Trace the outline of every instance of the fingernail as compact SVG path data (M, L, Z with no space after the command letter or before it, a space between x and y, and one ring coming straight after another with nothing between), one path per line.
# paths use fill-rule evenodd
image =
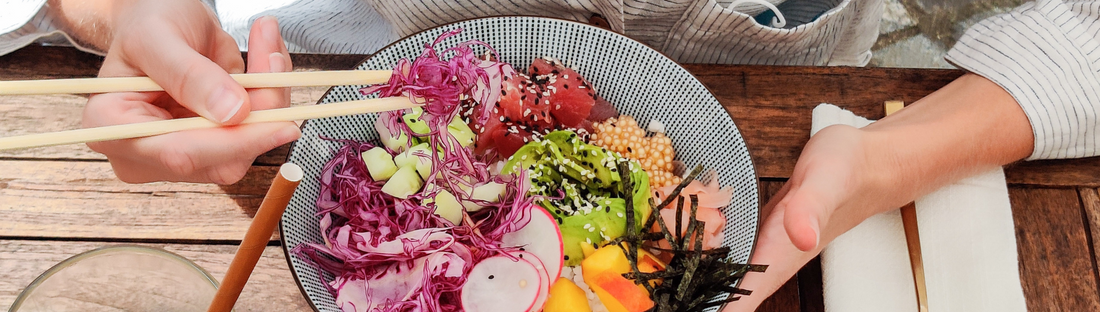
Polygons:
M207 103L207 109L213 118L219 122L224 123L230 119L240 110L243 105L243 98L240 97L228 87L222 87L212 94L210 99Z
M286 72L286 61L284 56L279 52L274 52L269 55L269 71L273 73L278 72Z
M273 16L265 16L260 18L267 20L271 20L275 27L264 27L262 31L263 35L265 39L271 42L276 42L281 40L278 27L278 23L277 19Z

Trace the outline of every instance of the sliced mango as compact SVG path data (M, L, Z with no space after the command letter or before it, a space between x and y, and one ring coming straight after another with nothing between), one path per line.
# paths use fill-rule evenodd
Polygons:
M543 308L543 312L591 312L585 292L570 279L562 278L558 278L557 280L549 290L549 296Z

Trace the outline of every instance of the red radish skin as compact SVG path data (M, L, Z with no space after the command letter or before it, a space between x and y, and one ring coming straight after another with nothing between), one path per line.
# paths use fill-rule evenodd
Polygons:
M525 251L532 253L542 261L551 277L555 278L560 276L564 262L564 255L562 235L553 216L545 209L532 204L530 210L531 219L527 225L517 231L506 234L502 237L503 246L514 246L521 247Z
M506 256L495 256L484 259L472 268L466 281L461 290L460 298L463 310L469 312L526 312L532 310L540 294L543 283L543 274L531 262L518 258L514 259Z

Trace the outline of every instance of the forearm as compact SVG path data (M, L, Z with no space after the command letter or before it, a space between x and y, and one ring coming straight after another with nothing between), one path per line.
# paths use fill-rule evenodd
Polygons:
M119 12L131 6L134 0L49 0L48 4L51 15L57 19L57 24L68 34L81 44L89 46L101 51L107 51L113 36L113 25Z
M1034 136L1027 116L1013 97L992 81L974 74L966 74L943 88L892 115L864 128L874 146L883 146L888 168L896 168L888 178L900 192L896 194L907 201L931 192L951 182L1022 159L1030 155L1034 146Z

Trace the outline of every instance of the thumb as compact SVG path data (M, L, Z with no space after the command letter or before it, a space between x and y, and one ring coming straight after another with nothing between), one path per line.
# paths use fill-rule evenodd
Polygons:
M793 245L804 252L816 249L821 241L822 231L836 207L827 205L821 197L817 195L812 185L803 184L799 187L791 190L787 197L776 208L785 210L783 225Z
M188 44L181 38L169 38L153 44L139 43L147 48L137 50L148 53L131 54L132 62L143 72L165 89L167 93L181 105L187 108L200 116L221 124L236 124L245 118L250 110L248 95L243 87L230 77L226 70ZM216 54L222 51L211 51Z

